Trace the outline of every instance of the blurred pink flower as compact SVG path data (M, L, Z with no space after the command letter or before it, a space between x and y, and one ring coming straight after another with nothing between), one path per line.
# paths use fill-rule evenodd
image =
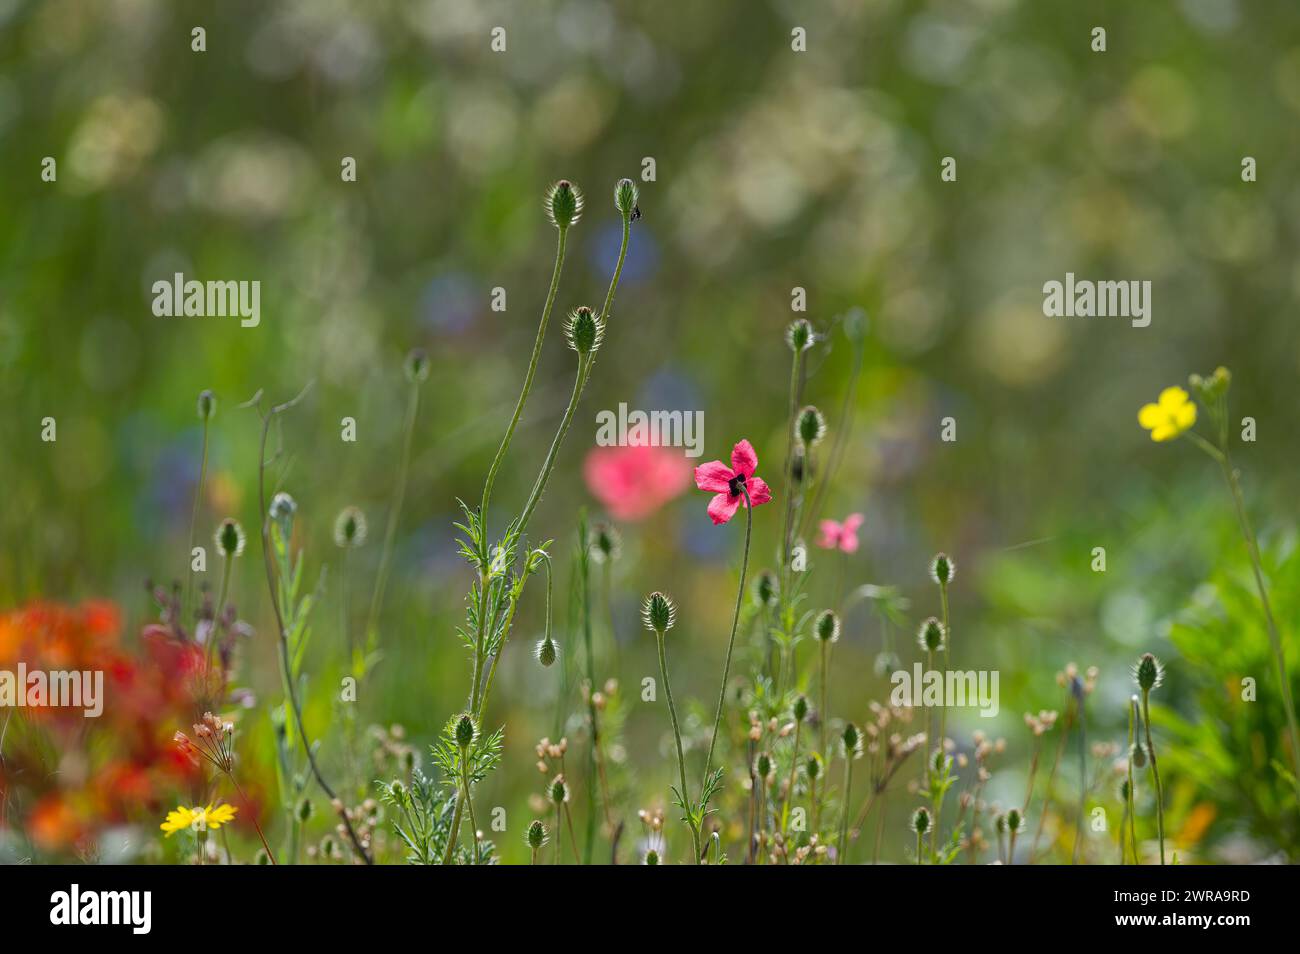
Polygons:
M756 453L749 441L743 439L734 446L731 459L733 465L729 468L719 460L701 465L695 469L695 479L698 489L716 493L708 507L708 514L715 525L728 522L745 502L742 486L747 489L750 502L755 506L768 502L772 499L770 489L763 480L754 476L757 465Z
M588 488L613 519L624 521L635 521L644 519L684 491L689 484L690 466L680 451L660 446L638 445L629 446L595 447L588 454L584 463L584 475Z
M855 553L859 546L857 531L864 521L864 516L860 513L854 513L847 516L842 523L828 519L820 520L817 546L826 549L837 549L849 554Z

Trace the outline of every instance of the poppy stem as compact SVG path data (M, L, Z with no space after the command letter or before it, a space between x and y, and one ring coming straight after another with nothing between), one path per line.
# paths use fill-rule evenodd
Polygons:
M716 744L724 707L726 687L739 618L744 596L752 530L752 506L747 486L744 482L740 482L740 489L745 498L746 528L741 572L732 624L725 661L711 741L706 758L704 774L705 785L711 770L711 763ZM700 811L704 810L705 806L699 805Z

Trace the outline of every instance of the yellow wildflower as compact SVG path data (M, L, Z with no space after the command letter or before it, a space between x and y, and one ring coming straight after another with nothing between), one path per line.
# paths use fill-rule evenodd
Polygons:
M1150 431L1152 440L1159 442L1171 440L1179 436L1194 425L1197 417L1197 409L1186 391L1180 387L1175 386L1167 388L1161 392L1157 403L1144 405L1139 411L1138 418L1140 425Z
M188 808L180 805L174 811L169 811L165 821L160 825L160 829L166 832L166 838L178 831L189 829L197 831L208 829L215 830L232 821L237 809L229 804L221 804L215 807L211 806Z

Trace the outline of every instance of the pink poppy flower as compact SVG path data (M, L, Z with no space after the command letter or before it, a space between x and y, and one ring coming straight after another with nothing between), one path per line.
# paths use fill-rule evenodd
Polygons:
M745 496L742 487L748 491L750 501L756 506L770 501L772 497L769 487L763 480L753 475L757 465L756 453L748 440L742 440L733 447L730 469L719 460L698 466L695 470L696 485L699 489L717 494L708 505L708 514L715 525L728 522L745 502Z
M860 513L854 513L847 516L842 523L828 519L821 520L819 524L819 537L817 541L818 546L825 549L838 549L847 554L855 553L859 546L857 531L864 521L864 516Z
M690 466L680 451L653 445L594 447L584 461L584 476L589 490L614 520L635 521L644 519L684 491L689 484Z

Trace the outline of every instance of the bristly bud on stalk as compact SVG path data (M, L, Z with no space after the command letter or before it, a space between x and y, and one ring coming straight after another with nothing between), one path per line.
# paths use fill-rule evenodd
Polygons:
M809 709L809 704L805 695L801 694L795 698L792 708L793 714L796 721L801 723L807 716Z
M848 722L843 729L840 740L843 748L843 754L846 759L856 759L862 755L862 735L854 723Z
M1148 692L1158 687L1162 684L1164 676L1164 668L1156 657L1150 653L1145 653L1132 670L1133 676L1139 688L1144 692Z
M279 528L282 539L287 541L291 535L292 523L296 513L297 505L293 497L285 491L275 493L269 508L269 516Z
M467 750L473 743L479 732L473 716L467 712L459 715L456 719L453 730L453 735L457 746L463 751Z
M409 382L415 384L420 383L428 378L430 371L430 363L427 353L422 349L417 348L409 352L404 363L404 373Z
M198 397L197 406L198 417L203 421L208 421L215 415L216 407L216 400L213 392L208 389L201 391Z
M828 609L819 614L815 622L814 631L817 639L824 643L833 643L839 640L840 632L840 622L838 616L833 610Z
M1019 832L1024 826L1024 818L1022 812L1016 808L1010 808L1005 815L1005 822L1007 830L1014 834Z
M548 794L552 803L558 805L568 801L569 795L566 783L562 775L558 775L550 784L548 790Z
M219 551L227 558L240 556L244 550L245 542L245 535L240 523L232 518L226 518L221 522L215 535L215 541Z
M769 607L775 604L779 592L777 579L774 573L768 570L764 570L757 577L754 584L753 594L756 604L762 607Z
M913 813L910 820L910 829L919 835L923 835L929 831L931 823L931 818L929 810L924 807L918 807Z
M355 506L346 506L338 515L335 522L333 532L333 538L336 545L343 548L352 548L360 546L365 541L367 533L367 525L363 512Z
M583 199L581 191L569 181L561 179L549 188L546 198L546 208L549 219L562 232L579 221L583 208Z
M1145 767L1147 763L1146 750L1140 742L1135 742L1132 746L1130 752L1130 760L1134 768L1141 769Z
M659 852L653 848L647 850L645 854L644 861L645 865L653 866L658 865L660 862Z
M935 555L931 565L930 574L933 580L941 586L947 586L951 581L955 573L955 564L949 556L941 552Z
M303 798L298 804L295 812L297 819L300 823L305 823L310 820L314 813L314 803L308 798Z
M623 178L616 184L614 196L616 208L623 217L633 216L638 207L639 193L636 185L631 179Z
M819 409L810 405L803 408L799 413L797 427L799 438L804 445L810 448L816 446L824 437L826 433L826 424L825 419Z
M646 628L657 633L665 633L675 625L676 608L671 599L661 592L656 591L648 596L643 603L642 616Z
M898 671L901 665L901 661L895 652L883 651L875 657L873 665L873 671L877 677L883 678L896 671Z
M820 776L823 763L821 756L815 752L808 755L805 762L805 770L810 780L815 780Z
M536 653L539 663L544 667L550 667L556 661L558 654L558 649L557 645L552 638L548 636L542 640L537 644Z
M570 347L580 355L588 355L598 350L602 342L605 331L605 322L588 306L580 306L568 315L564 327L564 332Z
M544 824L539 820L533 820L528 827L526 833L526 840L529 847L535 851L545 846L548 840L548 833Z
M601 521L593 524L589 535L589 551L593 560L598 563L612 562L621 555L621 535L617 527L607 522Z
M766 783L771 777L775 768L769 754L765 752L760 752L755 761L754 769L756 777Z
M797 353L807 350L813 346L816 336L811 324L807 319L799 318L791 322L787 328L785 334L786 341L791 350Z
M942 623L935 617L929 617L922 623L918 633L918 642L922 650L929 652L938 652L943 649L946 634Z

